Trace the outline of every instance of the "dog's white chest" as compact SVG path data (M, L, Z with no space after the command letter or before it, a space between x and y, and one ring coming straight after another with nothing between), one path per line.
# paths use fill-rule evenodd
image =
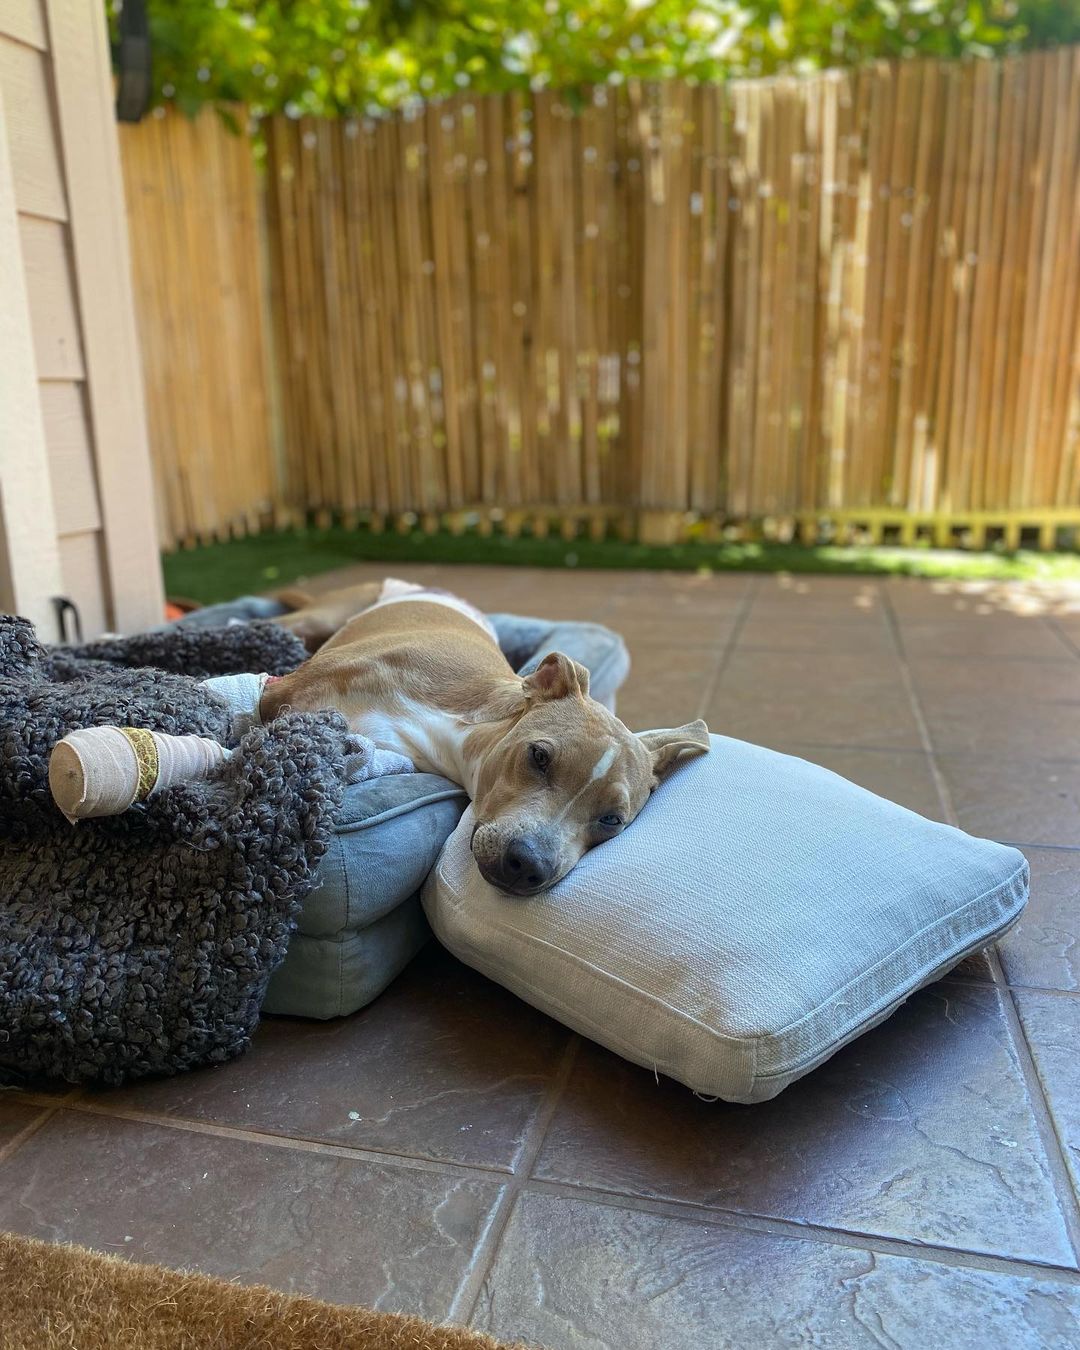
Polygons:
M395 751L410 758L418 771L440 774L458 783L472 794L473 786L464 747L464 740L470 728L454 715L399 694L396 707L371 709L349 718L353 730L371 739L378 747Z

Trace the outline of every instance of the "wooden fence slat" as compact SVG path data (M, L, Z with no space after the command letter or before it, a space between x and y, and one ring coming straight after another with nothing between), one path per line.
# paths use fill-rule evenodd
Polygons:
M1076 367L1080 360L1080 133L1074 141L1072 159L1066 166L1068 178L1063 195L1071 224L1066 250L1067 264L1067 280L1062 292L1064 296L1059 348L1054 366L1053 418L1047 433L1051 448L1061 447L1053 495L1055 500L1075 499L1069 489L1070 457L1076 443L1069 433L1070 406L1080 394L1080 381ZM1080 95L1080 49L1074 49L1068 56L1071 66L1068 77L1075 101ZM1076 120L1080 115L1074 111L1072 115Z

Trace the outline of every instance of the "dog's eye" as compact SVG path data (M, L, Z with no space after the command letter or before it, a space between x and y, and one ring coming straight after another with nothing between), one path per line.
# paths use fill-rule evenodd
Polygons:
M599 817L597 823L605 829L613 830L618 828L623 825L623 820L618 814L610 813Z
M542 771L546 770L550 763L550 753L542 746L535 744L529 744L528 751L530 760L534 767Z

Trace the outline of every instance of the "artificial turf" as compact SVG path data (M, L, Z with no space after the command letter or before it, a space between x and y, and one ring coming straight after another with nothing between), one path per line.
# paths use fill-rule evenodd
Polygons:
M163 561L168 594L210 603L245 593L260 592L359 562L488 564L542 567L903 575L958 579L1080 581L1080 553L984 552L879 546L808 546L771 542L721 543L689 542L667 546L651 546L609 538L601 540L522 536L387 531L333 527L270 532L167 554Z

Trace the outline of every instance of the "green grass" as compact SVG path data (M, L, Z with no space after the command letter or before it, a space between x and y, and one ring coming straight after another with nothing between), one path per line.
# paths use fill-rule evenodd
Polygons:
M380 534L334 527L271 533L179 552L164 557L165 585L169 594L211 603L241 594L265 591L359 562L379 562L391 567L406 563L455 563L590 568L899 575L961 579L1080 580L1080 553L972 552L923 548L806 546L774 543L687 543L660 548L608 539L604 541L519 537L385 532Z

